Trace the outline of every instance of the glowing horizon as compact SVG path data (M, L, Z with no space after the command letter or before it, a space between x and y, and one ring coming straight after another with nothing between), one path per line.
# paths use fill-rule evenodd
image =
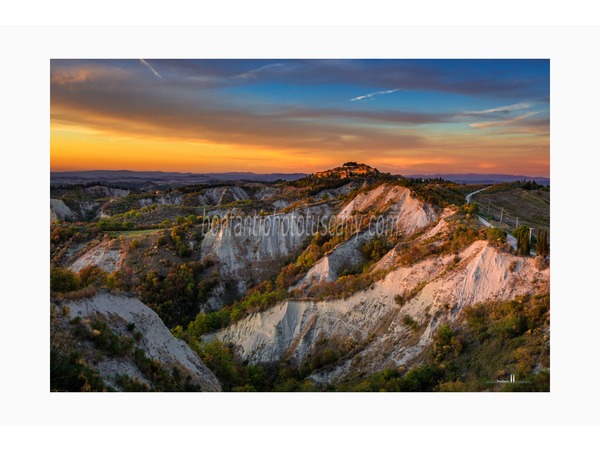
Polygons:
M495 173L549 177L549 60L176 60L53 60L51 64L51 171L100 170L124 170L205 173L213 172L310 173L338 166L347 161L360 161L385 172L405 174L465 173Z

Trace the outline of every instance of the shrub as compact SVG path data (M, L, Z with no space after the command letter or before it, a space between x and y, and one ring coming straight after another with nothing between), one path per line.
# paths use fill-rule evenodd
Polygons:
M107 276L104 282L104 285L107 289L112 290L117 290L122 289L125 285L122 278L123 278L122 274L119 272L115 272L117 273L112 273Z
M364 257L369 261L377 261L381 259L389 250L388 246L384 241L379 238L377 238L367 243L362 247L361 251Z
M394 296L394 300L398 306L402 307L407 301L408 299L402 295L400 294L398 294Z
M51 344L50 359L50 391L55 391L78 392L103 391L107 390L98 372L84 363L83 359L80 353L71 349L69 345L54 342Z
M79 275L80 281L82 286L88 286L92 285L96 286L100 286L105 284L108 274L103 269L96 265L91 265L86 267L79 271Z
M419 326L418 322L409 315L404 315L402 318L402 323L407 327L414 331L418 330Z
M451 329L447 324L442 324L438 330L432 347L433 357L435 362L441 362L452 356L457 356L461 353L463 346L461 341L456 334L455 330Z
M400 386L402 391L415 392L421 392L433 390L443 376L443 372L440 368L428 365L425 365L414 368L407 373L402 380Z
M133 349L134 343L130 337L126 336L120 336L113 332L107 323L99 320L94 320L91 324L92 331L91 334L87 334L88 338L91 338L97 348L105 351L114 356L123 356L129 353Z
M485 229L487 239L490 243L498 246L503 245L506 241L506 236L505 232L501 229L496 227L489 227Z
M440 383L438 386L438 391L443 392L465 392L469 391L466 384L464 382L460 381L447 381L449 382Z
M63 293L61 296L62 299L67 300L76 300L93 297L98 291L96 287L92 286L88 286L81 289L73 291Z
M73 291L79 289L81 283L78 275L67 269L56 267L51 267L50 276L50 286L52 292L66 292Z
M479 208L477 204L473 203L468 203L470 204L464 204L460 207L460 211L462 214L469 215L476 214L479 210Z

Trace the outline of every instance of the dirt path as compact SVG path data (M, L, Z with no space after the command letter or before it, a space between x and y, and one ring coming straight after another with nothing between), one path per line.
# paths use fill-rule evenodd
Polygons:
M507 242L512 248L516 250L517 248L517 241L515 237L510 234L507 234ZM467 205L471 202L471 197L476 194L492 187L493 186L488 186L488 187L478 190L469 194L465 197ZM478 215L478 219L481 223L487 227L492 227L492 226L489 222Z
M471 197L476 194L483 191L488 189L492 187L493 186L488 186L488 187L481 189L478 190L466 195L466 203L469 204L471 200Z

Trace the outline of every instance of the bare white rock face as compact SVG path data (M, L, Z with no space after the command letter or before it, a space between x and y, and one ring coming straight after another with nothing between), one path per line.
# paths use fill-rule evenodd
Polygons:
M313 351L320 340L334 340L338 342L354 341L359 349L357 354L334 367L313 375L314 381L327 382L358 371L374 372L383 368L409 364L417 359L425 347L429 344L442 322L452 322L466 306L495 299L507 299L534 291L537 286L546 286L549 281L549 269L542 271L536 269L532 260L503 252L483 241L476 241L460 254L460 262L453 267L453 256L432 256L409 267L397 268L365 290L357 292L346 299L322 301L286 301L262 312L255 313L223 330L204 336L205 340L218 339L235 344L244 358L251 362L275 362L286 356L299 363ZM396 295L405 295L422 283L427 283L414 297L400 307L395 300ZM419 323L418 332L412 330L401 320L406 314ZM510 270L513 261L517 265Z
M108 273L113 273L121 268L124 255L124 251L120 249L111 249L108 243L103 242L93 247L78 257L68 268L74 272L77 272L91 265L95 265Z
M50 199L50 218L51 222L55 222L58 220L70 219L75 217L75 213L65 204L63 200L57 199Z
M328 217L330 213L329 205L319 205L286 213L269 215L265 217L253 216L237 219L225 219L219 226L212 229L206 233L201 245L201 249L203 257L209 257L219 262L221 273L227 276L234 276L240 280L240 289L245 289L245 277L250 274L258 278L271 269L270 265L274 263L280 263L295 252L301 249L307 238L312 237L312 228L317 229L318 225L317 220L321 217Z

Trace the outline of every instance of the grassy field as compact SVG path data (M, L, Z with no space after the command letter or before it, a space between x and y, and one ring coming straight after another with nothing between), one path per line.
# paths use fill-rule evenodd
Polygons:
M536 230L540 228L550 229L550 192L543 190L527 190L516 187L508 190L494 191L484 191L474 196L472 201L478 204L480 208L480 212L482 216L489 219L494 222L498 222L503 208L503 223L508 224L510 228L516 226L516 217L521 225L533 226Z

